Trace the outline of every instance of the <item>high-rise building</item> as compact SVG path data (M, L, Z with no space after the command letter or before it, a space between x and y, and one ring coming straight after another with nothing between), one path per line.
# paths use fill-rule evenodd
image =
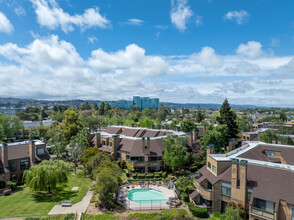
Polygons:
M133 101L122 100L116 101L105 101L105 103L109 103L112 108L116 106L120 107L122 109L131 109L133 105L138 105L140 109L145 109L143 108L151 109L155 108L158 109L159 107L159 98L152 98L146 97L134 96L133 99ZM100 106L101 102L97 102L98 106Z

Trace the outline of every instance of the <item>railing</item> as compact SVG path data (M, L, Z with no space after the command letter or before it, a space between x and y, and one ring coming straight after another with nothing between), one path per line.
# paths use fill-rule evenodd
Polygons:
M270 219L273 220L275 219L274 214L275 213L266 210L251 206L251 214L252 214L262 217L266 219Z
M198 180L194 178L195 182L193 183L196 183L195 186L200 192L201 195L204 199L208 200L212 200L212 194L211 196L212 190L213 189L206 189L197 181Z
M176 203L171 199L167 199L149 200L133 200L131 201L126 199L125 199L118 200L118 204L119 203L126 208L132 210L153 210L158 209L156 210L169 209L175 206Z

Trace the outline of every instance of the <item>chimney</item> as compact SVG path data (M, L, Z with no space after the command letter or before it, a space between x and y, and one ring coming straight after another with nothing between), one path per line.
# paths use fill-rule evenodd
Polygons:
M193 145L193 140L192 133L186 133L186 135L187 145L190 147L194 146Z
M235 143L236 145L235 140L234 138L233 138L229 140L229 151L231 151L235 149Z
M3 143L2 146L2 157L1 159L4 167L7 167L8 165L8 147L6 143Z
M272 138L272 144L277 144L276 138Z
M42 137L42 143L43 141L46 145L46 137Z
M247 160L241 160L240 163L240 192L241 196L240 200L243 201L243 205L245 206L246 205L247 195L247 164L248 164Z
M100 139L101 139L100 133L95 133L94 140L94 145L98 147L100 147L100 141L101 143Z
M213 145L208 145L206 148L206 152L207 156L209 154L214 154L214 145L212 144Z
M231 186L232 190L236 190L237 187L238 189L238 166L239 160L237 159L232 159L232 167L231 182Z
M31 166L30 164L31 167L35 162L36 158L36 150L35 141L31 140L29 144L29 148L30 162Z
M277 139L277 144L282 144L282 139L280 138Z
M197 132L195 128L192 132L193 138L193 142L196 142L197 138Z
M150 154L150 137L147 137L147 141L145 141L145 137L142 137L142 153L145 154Z
M112 153L115 160L117 159L117 150L119 146L120 140L119 135L112 135L113 146L112 149Z

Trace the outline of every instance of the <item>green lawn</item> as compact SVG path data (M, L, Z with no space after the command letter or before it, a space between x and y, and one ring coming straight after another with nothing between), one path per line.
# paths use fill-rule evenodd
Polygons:
M187 210L179 209L171 209L169 210L163 210L159 213L148 213L150 214L142 213L134 213L129 215L128 218L130 220L168 220L185 219L190 220L194 218L189 217L186 211Z
M52 209L54 205L58 204L62 201L67 200L72 201L72 203L76 203L82 200L92 183L92 180L86 177L82 171L78 171L78 175L71 175L68 184L63 188L59 188L59 190L55 192L55 195L51 196L47 196L42 192L32 192L26 187L19 191L14 193L11 195L3 197L0 197L0 218L16 217L39 216L45 216ZM79 187L79 191L71 191L71 188L75 186Z
M116 216L111 214L103 214L95 215L95 216L87 214L83 214L83 218L81 219L86 220L117 220L120 219Z

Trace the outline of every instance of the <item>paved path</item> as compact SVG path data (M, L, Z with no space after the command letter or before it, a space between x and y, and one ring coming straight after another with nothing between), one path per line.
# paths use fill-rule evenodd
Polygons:
M55 205L48 214L48 215L61 214L65 214L74 213L78 212L85 213L90 203L90 199L92 198L93 193L94 192L89 190L85 196L82 201L75 204L70 207L63 207L60 205Z

